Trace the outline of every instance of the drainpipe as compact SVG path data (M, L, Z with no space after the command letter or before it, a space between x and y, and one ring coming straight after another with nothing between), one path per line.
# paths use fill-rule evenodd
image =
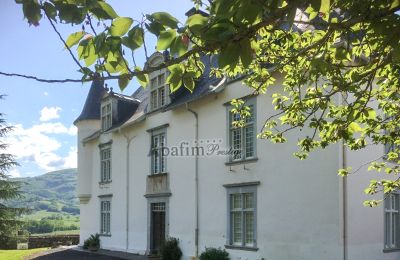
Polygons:
M348 259L347 230L347 213L348 209L347 200L347 177L343 176L341 180L342 196L342 222L343 220L342 229L342 233L343 253L343 257L342 255L343 260L347 260ZM344 143L344 139L340 143L339 160L339 164L341 168L346 169L347 167L347 160L346 155L347 157L346 148ZM339 93L339 104L343 104L343 99L341 93Z
M130 192L129 186L130 180L129 176L130 166L129 160L130 154L130 146L131 142L135 136L130 137L121 131L121 128L119 128L118 131L121 135L125 137L126 141L126 252L128 252L129 244L129 208L130 202L129 204Z
M343 176L342 182L343 202L343 260L347 260L348 258L347 237L347 206L348 208L347 201L347 177ZM348 168L347 167L346 148L344 144L344 140L341 144L342 154L342 168L344 169Z
M193 115L195 119L195 140L196 144L195 165L195 255L196 259L198 259L199 249L199 198L198 194L199 192L198 185L199 187L198 178L198 172L199 168L198 159L198 153L197 155L198 149L197 150L198 144L198 130L199 126L198 121L198 113L189 108L187 102L186 104L186 109L193 114Z

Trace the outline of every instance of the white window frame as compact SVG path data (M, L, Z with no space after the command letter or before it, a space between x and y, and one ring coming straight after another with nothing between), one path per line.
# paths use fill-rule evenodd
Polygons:
M101 123L102 131L106 131L112 127L112 99L110 98L102 102L101 107Z
M163 154L164 149L162 148L166 147L166 130L164 129L160 129L151 132L151 165L151 174L161 174L166 172L166 155Z
M150 80L150 105L151 111L158 109L168 104L168 86L166 83L167 74L168 73L163 70L158 73L154 74L154 75Z
M389 250L400 249L400 194L397 192L393 192L386 197L384 201L384 249Z
M107 197L105 198L101 198L100 201L100 235L107 236L111 236L111 214L112 208L111 197Z
M231 187L227 187L227 246L234 247L254 249L257 249L257 187L258 183L254 185L244 186ZM235 242L234 239L235 232L233 224L233 215L238 213L240 214L240 220L241 238L239 242ZM249 229L246 225L245 217L247 213L252 213L252 219L251 232L252 234L251 243L248 242L246 237L248 233ZM232 200L233 196L240 196L241 206L240 208L232 208ZM252 207L245 207L245 198L246 194L252 194Z
M231 112L232 106L228 106L228 134L229 146L232 152L229 157L229 162L241 161L256 158L256 141L257 123L256 98L252 98L247 100L245 105L251 107L251 117L246 119L244 127L234 127L232 123L234 120L235 114ZM249 139L246 135L251 128L252 133Z
M112 178L112 154L111 145L105 145L100 147L100 183L104 183L111 182Z

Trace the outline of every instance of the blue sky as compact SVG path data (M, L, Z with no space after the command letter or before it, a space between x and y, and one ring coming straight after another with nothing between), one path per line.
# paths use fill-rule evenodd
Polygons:
M33 176L42 174L49 171L72 167L76 167L76 130L72 123L79 114L84 103L90 84L71 83L55 84L42 83L37 81L13 77L7 77L0 75L0 93L8 95L5 100L0 101L0 112L4 113L8 124L15 126L15 130L10 134L6 140L9 144L8 150L15 155L20 166L9 173L13 176L18 177ZM80 78L77 66L67 52L48 22L43 19L38 27L29 26L23 18L22 7L11 1L0 1L0 72L27 74L49 79ZM142 13L150 13L158 11L168 11L181 21L185 21L184 13L192 7L192 3L188 0L161 1L153 0L140 1L124 0L106 1L111 4L120 16L127 16L139 19ZM63 25L59 23L57 27L65 39L70 33L80 30L80 26ZM128 88L124 90L124 94L131 94L139 85L133 80ZM153 49L155 39L151 38L147 40L149 52ZM136 58L138 65L144 63L144 57L139 52ZM108 86L118 90L117 81L109 81Z

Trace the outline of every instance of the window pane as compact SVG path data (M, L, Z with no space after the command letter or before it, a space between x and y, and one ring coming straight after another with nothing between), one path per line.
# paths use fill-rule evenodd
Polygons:
M233 156L232 154L233 159L241 159L242 155L242 142L241 137L242 139L241 133L241 129L239 128L235 128L237 129L233 129L232 132L231 138L232 142Z
M153 78L152 80L151 78L151 87L156 87L157 85L156 86L157 82L157 78Z
M235 244L242 244L242 213L240 212L233 212L231 213L232 219L231 218L232 228L232 242Z
M241 209L242 207L242 205L241 194L231 194L231 209Z
M254 113L254 107L253 105L249 105L250 111L251 116L250 114L250 116L245 118L245 122L248 123L253 122L255 117L253 116L255 116Z
M232 113L231 111L231 123L236 121L240 121L241 119L241 117L239 113ZM232 125L231 126L232 128Z
M246 158L255 156L254 155L254 126L252 125L250 125L244 128L245 134L245 151L246 149L245 156Z
M162 74L158 76L158 86L160 86L164 85L165 81L165 79L164 74Z
M244 208L246 209L255 207L253 205L253 193L245 193L244 195L243 193L244 199Z
M245 215L245 231L246 229L245 238L245 245L253 245L254 241L254 213L252 212L245 212L244 217Z
M162 87L158 89L159 93L159 102L160 106L164 106L166 102L165 89L166 88Z
M151 92L151 108L154 109L158 108L157 95L157 90L155 90Z
M399 194L392 194L393 196L393 207L391 207L395 210L399 210Z

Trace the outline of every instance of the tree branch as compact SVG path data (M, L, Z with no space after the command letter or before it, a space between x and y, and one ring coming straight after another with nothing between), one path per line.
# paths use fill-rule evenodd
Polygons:
M65 47L69 52L71 56L75 62L80 68L81 69L83 69L83 67L79 62L72 52L71 50L66 43L66 42L61 35L55 26L53 22L49 16L48 15L45 9L43 8L45 14L50 23L54 30L57 34L59 38L63 43Z

